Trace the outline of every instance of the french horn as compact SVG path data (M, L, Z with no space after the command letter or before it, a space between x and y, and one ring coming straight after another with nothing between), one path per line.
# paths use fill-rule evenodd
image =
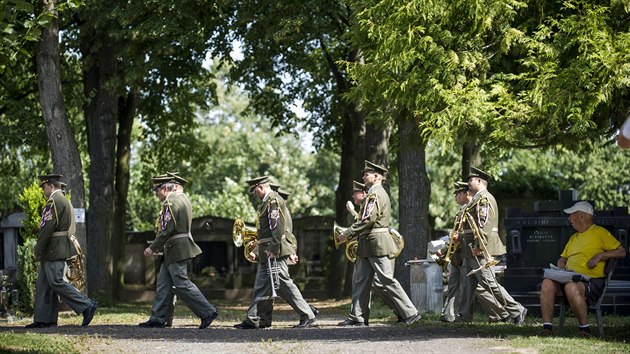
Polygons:
M75 236L71 235L69 238L71 242L77 251L77 255L67 259L66 261L67 267L65 267L64 276L67 281L72 284L75 288L81 292L85 292L85 288L86 282L85 283L84 260L83 253L79 243Z
M258 262L255 257L252 257L250 253L256 249L257 245L257 229L254 227L246 225L242 219L236 219L233 226L233 241L236 247L240 247L244 245L244 256L249 262L254 263Z
M335 244L337 250L341 244L346 243L346 249L345 253L347 258L350 262L355 262L357 257L358 239L356 236L348 238L344 240L341 240L341 236L347 228L341 227L335 221L333 228L333 236Z

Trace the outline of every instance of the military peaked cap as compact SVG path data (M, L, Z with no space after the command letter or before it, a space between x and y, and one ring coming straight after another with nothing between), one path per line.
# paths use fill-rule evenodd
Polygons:
M178 172L167 172L166 174L167 176L172 178L172 181L170 182L175 183L183 186L186 184L190 182L180 176Z
M469 187L467 182L459 181L453 183L454 189L454 194L465 191L468 191Z
M366 191L365 184L355 181L353 181L353 193L358 192L364 192Z
M269 183L271 189L274 191L278 192L282 187L280 184L273 183Z
M269 183L269 176L261 176L254 178L246 181L246 182L249 186L249 192L251 193L255 188L257 186L261 184Z
M61 178L64 176L60 174L49 174L47 175L41 175L38 177L40 180L40 187L44 185L46 183L57 182L61 182Z
M290 193L278 187L277 192L285 201L287 201L290 195Z
M471 166L470 169L469 173L468 178L475 177L477 177L487 181L490 181L491 179L490 175L484 171L478 168L474 167Z
M367 160L365 160L365 166L362 172L375 172L380 174L384 176L388 171L385 167L375 164Z

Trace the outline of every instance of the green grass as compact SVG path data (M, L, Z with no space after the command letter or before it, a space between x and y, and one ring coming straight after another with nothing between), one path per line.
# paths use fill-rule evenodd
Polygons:
M557 354L604 353L630 353L630 344L627 337L630 332L630 317L604 316L605 335L601 338L597 337L597 322L594 315L588 317L592 327L593 337L585 339L577 336L577 323L574 317L567 317L564 336L539 337L542 327L541 319L528 315L526 323L522 326L499 323L489 323L484 315L476 313L473 323L443 323L438 321L438 314L425 314L422 320L412 324L413 328L426 329L428 334L434 331L442 333L456 332L463 336L474 338L499 338L504 340L508 352L528 352ZM52 333L42 334L8 332L0 332L0 353L8 352L17 353L75 353L95 340L102 340L98 334L74 336L62 336ZM127 303L109 307L101 307L93 321L94 325L133 325L147 320L150 312L150 304ZM231 301L211 301L220 308L222 322L237 323L243 319L248 303L235 304ZM394 323L396 319L391 310L379 299L375 298L372 305L370 323ZM343 319L348 313L350 304L348 300L338 302L324 301L316 304L325 315ZM175 315L177 319L196 324L199 320L182 304L178 304ZM59 325L79 325L82 317L65 312L60 315ZM30 323L30 317L15 321L14 325L18 326ZM558 334L558 322L557 317L554 322L554 331Z
M0 332L0 353L80 353L74 346L73 341L63 336L55 336L44 334L18 333L9 332Z

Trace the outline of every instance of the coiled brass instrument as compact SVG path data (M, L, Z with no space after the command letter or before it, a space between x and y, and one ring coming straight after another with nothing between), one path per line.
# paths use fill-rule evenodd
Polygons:
M335 221L333 228L333 235L336 249L338 249L341 244L346 243L346 249L345 253L347 258L350 262L355 262L357 257L358 239L356 236L350 237L344 240L341 240L341 234L348 228L340 227Z
M66 259L67 266L64 273L64 277L78 290L81 292L85 292L84 264L83 254L80 245L78 241L74 235L70 235L69 239L77 251L77 255L70 258Z
M233 241L236 247L244 246L244 256L249 262L254 263L258 262L256 258L251 256L252 251L256 250L257 242L257 229L254 227L246 225L242 219L236 219L233 226Z
M336 249L338 249L341 244L346 243L346 256L348 260L354 263L357 257L358 241L358 236L352 236L344 240L341 240L341 235L348 228L341 227L335 221L333 228L333 235ZM402 235L396 230L390 227L389 229L389 233L397 247L397 250L395 254L393 254L393 258L398 257L404 248L404 239Z
M442 261L446 264L450 263L452 254L458 249L459 243L455 243L455 235L459 234L462 228L463 224L466 219L463 215L459 215L456 219L454 223L453 228L449 236L449 242L446 253Z

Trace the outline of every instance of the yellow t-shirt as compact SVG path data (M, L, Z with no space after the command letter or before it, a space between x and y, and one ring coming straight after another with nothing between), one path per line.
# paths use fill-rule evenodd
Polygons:
M597 254L616 249L620 246L620 242L607 230L600 226L594 224L582 233L576 233L571 236L562 253L561 256L567 259L566 268L593 278L599 278L604 277L605 262L601 261L592 269L588 268L587 264L590 259Z

